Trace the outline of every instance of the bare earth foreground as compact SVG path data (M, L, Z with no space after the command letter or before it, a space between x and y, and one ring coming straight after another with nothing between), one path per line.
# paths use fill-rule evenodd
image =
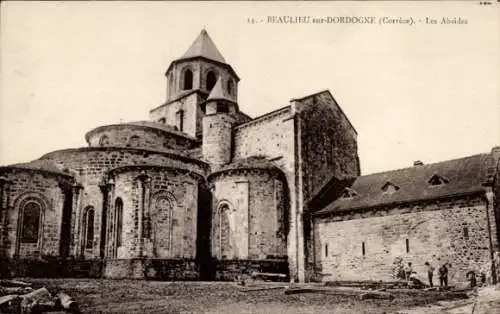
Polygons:
M431 296L414 296L407 298L397 298L393 300L360 300L355 296L346 296L317 293L304 293L285 295L284 289L272 284L267 285L268 289L254 289L238 286L234 283L224 282L171 282L132 280L76 279L30 279L24 280L31 283L35 287L45 287L56 290L61 289L73 297L78 303L83 313L238 313L390 313L394 313L411 307L427 305L438 301Z

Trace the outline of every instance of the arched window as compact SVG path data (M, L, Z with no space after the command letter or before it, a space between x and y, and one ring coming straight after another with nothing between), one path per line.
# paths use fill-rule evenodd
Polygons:
M208 91L211 91L214 86L215 86L217 78L216 77L215 73L213 71L209 71L206 77L206 87Z
M227 83L227 90L229 95L232 95L233 93L233 82L230 78Z
M116 229L115 239L116 247L120 247L122 244L122 238L123 218L123 202L121 198L117 198L115 202L115 231Z
M140 140L139 136L135 135L134 135L130 137L127 144L128 147L137 147L139 146L139 142Z
M152 221L153 233L152 235L154 252L155 256L164 258L173 256L172 246L172 238L174 223L172 217L174 209L176 206L176 201L174 197L170 192L163 191L154 196L152 204Z
M21 243L38 243L40 227L41 218L42 210L40 203L34 200L30 200L25 203L22 208L22 222L21 239Z
M183 90L189 90L193 88L193 74L191 70L190 69L186 69L184 73Z
M217 252L217 258L222 259L228 259L233 258L233 253L230 240L231 236L231 233L229 221L229 216L231 212L229 205L226 203L221 203L217 210L217 221L215 222L217 225L216 232L218 233L214 236L214 240L218 242L214 244L215 248L218 248L214 251Z
M173 83L173 75L171 72L168 79L168 95L172 95L174 91L173 88L174 84Z
M104 146L109 145L109 137L107 135L103 135L100 137L99 144L100 146Z
M93 247L94 231L94 211L93 207L88 207L85 212L84 214L83 221L84 225L83 226L83 236L82 238L84 242L84 248L86 249L90 249Z

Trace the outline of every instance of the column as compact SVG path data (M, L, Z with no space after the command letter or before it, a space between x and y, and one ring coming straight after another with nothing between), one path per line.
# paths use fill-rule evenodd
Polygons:
M79 224L80 226L79 218L81 199L81 192L83 189L83 185L77 183L72 186L73 195L72 199L71 230L71 245L73 252L73 256L79 256L79 248L80 244L79 237Z

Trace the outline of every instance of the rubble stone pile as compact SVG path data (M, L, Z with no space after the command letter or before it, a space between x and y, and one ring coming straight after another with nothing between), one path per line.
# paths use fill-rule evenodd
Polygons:
M63 291L53 291L52 293L45 287L37 289L32 288L30 284L22 281L14 280L0 280L0 313L32 314L39 313L80 313L77 302Z

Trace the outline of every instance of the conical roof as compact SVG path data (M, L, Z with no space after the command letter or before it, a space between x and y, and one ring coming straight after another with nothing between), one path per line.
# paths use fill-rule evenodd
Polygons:
M185 59L195 57L203 57L215 61L222 63L226 63L224 58L215 45L205 29L203 29L199 35L186 52L182 55L181 59Z
M209 95L207 99L207 101L212 100L226 100L232 102L234 102L225 92L222 86L222 83L221 78L219 78L216 83Z

